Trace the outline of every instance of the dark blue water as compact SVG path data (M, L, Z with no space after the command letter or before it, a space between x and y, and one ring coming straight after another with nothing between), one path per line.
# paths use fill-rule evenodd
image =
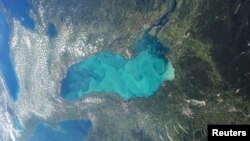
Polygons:
M84 141L87 136L89 132L89 131L92 127L91 121L79 120L67 120L59 122L59 128L57 129L55 129L45 124L38 124L33 134L33 136L27 141Z
M18 79L15 70L11 61L9 45L10 35L10 29L8 24L1 10L0 13L0 72L3 79L8 92L11 98L15 101L18 99L19 89L20 89L19 86Z
M155 35L159 34L158 33L169 20L169 19L171 15L175 10L177 6L177 0L173 0L171 1L170 10L166 11L157 21L148 28L148 32L149 31L153 28L156 27L156 30Z
M35 28L35 24L34 20L30 17L29 13L31 8L31 6L29 2L29 0L1 0L5 8L12 17L15 18L20 21L23 26L29 29L34 30Z
M148 32L149 31L145 31L142 38L139 38L136 42L134 46L132 51L136 54L137 53L146 49L146 48L151 50L150 51L151 53L160 57L164 57L164 55L170 51L170 49L162 44L158 39L156 36L149 35Z
M0 15L0 71L2 76L4 80L5 85L10 96L15 102L18 98L19 90L20 88L17 76L11 60L10 51L9 40L10 42L11 27L9 23L7 23L7 19L11 21L13 17L14 18L21 22L21 23L24 27L33 31L35 28L35 23L33 19L31 18L29 14L31 6L28 0L0 0L7 12L7 14L3 14L3 12L1 8ZM8 15L12 17L4 17Z
M57 30L54 24L50 23L49 22L47 30L47 34L49 38L55 38L57 35Z

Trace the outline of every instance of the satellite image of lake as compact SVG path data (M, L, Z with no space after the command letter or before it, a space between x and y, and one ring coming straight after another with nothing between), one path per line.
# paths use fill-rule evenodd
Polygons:
M208 132L207 126L211 124L226 124L230 125L245 124L250 124L250 30L249 24L250 10L250 0L213 0L209 1L201 0L63 0L0 0L0 141L200 141L207 140Z

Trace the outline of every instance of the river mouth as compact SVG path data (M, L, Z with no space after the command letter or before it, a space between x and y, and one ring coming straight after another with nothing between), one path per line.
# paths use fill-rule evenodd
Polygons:
M115 54L109 51L103 52L86 58L78 63L71 66L68 71L66 77L62 79L61 85L61 89L60 94L62 98L72 101L80 99L92 93L110 93L115 94L119 96L124 100L128 100L134 98L146 98L153 95L164 81L174 79L174 69L169 59L164 56L168 53L169 49L159 42L157 38L157 34L168 21L171 15L176 8L177 2L173 0L170 7L171 7L169 11L167 11L156 21L143 32L142 37L139 37L136 41L133 47L133 51L136 55L132 58L128 59L121 55ZM151 30L155 31L154 35L150 34Z

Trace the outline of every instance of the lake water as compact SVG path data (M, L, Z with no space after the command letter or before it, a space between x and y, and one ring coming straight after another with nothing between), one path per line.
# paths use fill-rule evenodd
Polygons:
M19 91L19 86L18 79L16 74L15 69L12 63L11 59L9 46L10 34L10 29L8 24L1 10L0 12L0 72L3 79L8 92L11 98L15 101L17 100Z
M29 0L1 0L5 8L11 16L21 22L22 25L27 28L33 31L35 28L35 24L34 19L31 18L29 14L31 7Z
M49 38L55 38L57 35L57 30L54 24L50 23L49 22L47 29L47 34Z
M7 18L5 14L3 12L1 8L0 13L0 72L3 78L6 87L9 94L13 101L17 101L20 87L18 79L12 61L10 54L10 48L9 44L11 32L11 26L9 22L6 21L10 20L15 19L19 21L25 27L30 30L34 31L35 27L35 23L33 19L31 18L29 14L30 8L31 8L28 0L0 0L7 12L11 17Z
M60 121L57 128L53 128L46 124L41 123L37 125L35 130L32 136L28 141L84 141L88 134L92 126L91 121L87 120L63 120L65 121Z
M154 94L162 83L167 80L172 80L174 77L174 70L171 63L164 55L168 49L162 46L162 44L158 42L156 38L148 35L145 32L145 35L135 43L135 51L139 53L134 57L130 59L127 59L121 55L112 53L111 51L108 51L93 55L89 57L84 59L80 62L71 66L68 71L66 77L62 80L61 93L62 97L68 100L76 100L92 93L112 93L120 96L125 100L138 97L148 97Z

